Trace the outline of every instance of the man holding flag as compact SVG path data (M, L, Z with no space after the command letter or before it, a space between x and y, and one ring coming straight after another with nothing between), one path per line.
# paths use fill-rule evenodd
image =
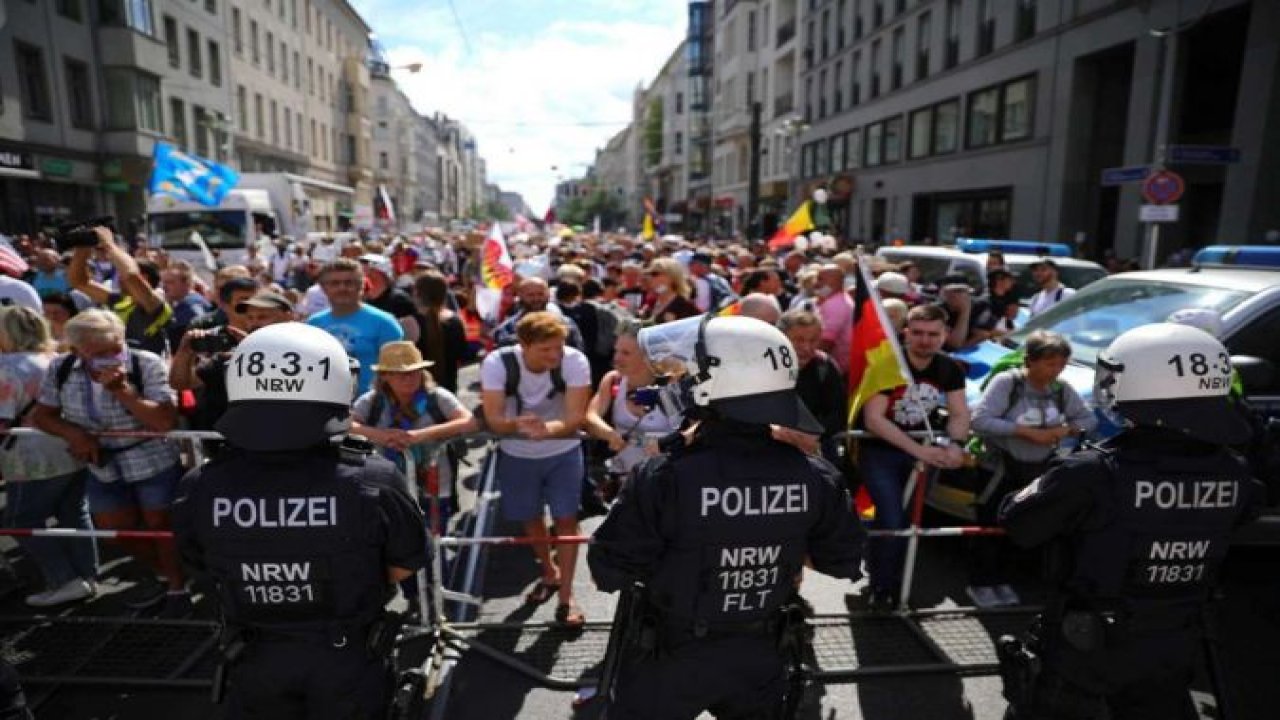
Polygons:
M957 362L940 352L947 332L944 309L930 305L913 308L908 315L905 356L897 343L864 265L860 261L855 296L854 321L850 360L851 422L859 421L874 437L861 441L858 459L859 470L876 508L873 528L900 530L908 525L903 491L918 462L929 468L956 468L964 462L961 447L969 432L969 413L964 394L964 371ZM870 580L869 605L874 609L890 609L896 606L903 572L905 542L902 538L871 539L866 563ZM909 433L934 430L935 414L944 407L948 410L945 433L934 439L915 439Z

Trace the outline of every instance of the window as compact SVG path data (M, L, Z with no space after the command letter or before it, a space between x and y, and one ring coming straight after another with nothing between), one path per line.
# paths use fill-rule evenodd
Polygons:
M830 154L830 171L834 173L839 171L846 166L846 138L843 134L831 138L829 141L830 145L829 156Z
M296 136L297 149L301 152L305 152L304 144L303 123L302 112L295 113L296 129Z
M292 118L292 114L290 108L286 106L283 111L284 117L283 121L284 137L284 148L293 148L292 129L293 125Z
M1009 82L1004 86L1002 97L1001 142L1007 142L1029 138L1032 134L1032 95L1034 82L1033 78L1026 78Z
M93 126L93 105L92 101L90 76L87 64L81 61L68 58L64 58L64 71L67 87L70 123L73 127L90 130Z
M256 20L250 20L250 40L251 56L252 62L256 65L260 63L260 53L259 42L258 25Z
M233 7L231 11L233 40L233 46L234 52L238 55L243 55L243 46L242 23L241 13L239 7Z
M954 68L958 64L959 56L961 0L947 0L946 19L946 38L944 62L944 69Z
M902 155L903 121L901 115L887 120L884 124L884 141L883 160L885 164L901 162Z
M861 156L861 130L855 129L845 133L846 142L845 144L846 162L845 169L855 169L859 167Z
M828 158L827 154L828 146L826 141L818 141L814 143L814 161L813 176L827 175L830 171L830 167L828 164Z
M175 144L180 148L186 149L189 139L187 133L187 126L185 114L185 104L181 99L171 97L169 101L170 107L170 114L172 133Z
M160 133L164 132L161 112L161 102L160 83L158 77L141 73L135 73L134 79L136 88L137 120L138 129Z
M198 78L202 76L202 69L201 46L199 35L195 30L188 28L187 33L187 39L189 71L192 76Z
M307 63L307 76L308 94L315 95L315 81L314 64L313 59L309 57Z
M917 54L915 72L915 79L919 81L927 77L930 71L931 25L931 13L925 11L917 19Z
M837 13L836 14L837 19L836 26L836 47L837 51L842 50L846 44L845 22L847 6L846 0L839 0Z
M280 46L281 52L281 75L283 82L287 85L289 82L289 59L287 46L283 41Z
M997 141L997 116L999 108L999 98L1000 92L998 86L973 93L969 96L968 109L968 123L967 146L971 148L981 147L993 144Z
M344 162L347 164L355 164L357 160L357 148L356 137L352 134L345 134L345 149Z
M910 113L909 125L908 159L918 159L928 156L931 151L933 112L933 108L925 108Z
M221 87L222 81L220 47L216 41L208 40L208 55L209 77L211 84L217 87Z
M978 6L976 52L978 58L993 52L995 40L995 13L993 0L979 0Z
M238 116L237 130L242 133L246 133L249 127L247 94L246 89L243 85L238 85L237 90L236 101Z
M838 113L842 112L844 108L843 95L844 82L843 61L837 61L835 65L833 85L834 91L833 112Z
M296 49L293 53L293 68L294 88L300 90L301 88L300 57L299 53Z
M382 170L388 170L389 166L389 157L387 152L379 152L379 168Z
M109 128L118 129L130 129L134 126L135 109L132 71L122 68L105 68L103 72L107 97L107 124Z
M864 158L864 167L875 167L880 165L882 161L881 150L882 152L883 127L883 123L877 123L867 127L865 131Z
M827 98L826 94L827 86L827 72L824 70L819 73L818 86L818 108L817 117L822 120L827 114Z
M162 20L164 32L165 41L169 63L171 67L179 68L181 64L181 51L179 43L178 25L175 19L169 16L164 16Z
M893 31L892 40L892 53L891 90L895 90L901 87L903 80L904 42L905 28L900 26Z
M829 31L831 27L829 11L824 11L821 20L820 60L824 60L828 57L829 51L829 45L828 41Z
M862 0L854 0L853 9L853 16L854 20L853 27L853 37L855 41L861 39L864 33L864 28L862 12Z
M874 99L880 95L880 79L879 75L880 53L880 41L878 40L872 42L870 61L870 98Z
M270 101L270 116L271 138L271 142L274 146L279 144L278 102L274 99Z
M81 5L81 0L57 0L56 5L56 10L59 15L74 21L79 22L83 20Z
M684 137L682 132L676 131L675 136L674 151L677 156L683 154L683 145Z
M683 93L677 92L675 100L675 113L678 115L683 113L684 101L684 97Z
M861 56L859 52L854 52L851 65L851 82L850 105L855 106L861 102L861 86L860 82L861 60Z
M1015 0L1016 4L1015 31L1015 42L1020 42L1030 38L1036 33L1037 13L1037 0Z
M208 141L210 119L206 111L202 106L193 106L193 135L195 139L195 154L202 157L210 157L210 149Z
M205 10L209 13L216 15L217 11L217 4L216 0L205 0L204 5Z
M884 20L884 0L872 0L873 10L873 19L872 28L879 28L882 24Z
M151 0L100 0L100 8L101 20L104 25L123 26L153 37L155 33L151 4Z
M275 71L275 53L274 36L271 31L267 31L266 34L265 55L266 55L268 73L274 75Z
M748 14L747 37L747 51L752 52L756 51L757 23L757 19L755 11L750 11Z
M954 152L958 148L959 125L959 100L953 100L937 104L934 111L933 154L945 154Z
M14 49L17 73L19 79L21 98L26 117L46 121L52 121L49 87L44 65L42 51L38 48L15 40Z
M310 145L311 153L315 155L318 151L317 128L317 124L315 119L310 119Z
M265 134L265 117L263 97L260 93L255 93L254 113L255 115L255 137L259 139L263 139Z

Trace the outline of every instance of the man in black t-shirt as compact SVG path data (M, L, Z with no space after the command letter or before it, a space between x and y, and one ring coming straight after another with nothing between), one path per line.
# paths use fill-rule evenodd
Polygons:
M928 468L957 468L964 462L961 448L969 433L969 412L964 395L965 374L959 363L940 352L947 334L946 312L939 305L921 305L909 310L905 334L905 352L913 383L870 397L861 412L862 425L876 437L862 441L858 461L861 476L876 506L873 528L901 529L909 525L903 498L905 486L918 461ZM872 609L890 609L897 604L903 569L905 542L902 538L871 539L867 559ZM912 437L908 433L932 429L936 440ZM941 424L940 409L947 409L945 428Z
M419 312L415 304L408 294L394 287L394 271L390 260L384 256L373 254L361 256L360 261L364 266L367 285L364 302L395 317L403 329L406 341L417 342L420 332Z

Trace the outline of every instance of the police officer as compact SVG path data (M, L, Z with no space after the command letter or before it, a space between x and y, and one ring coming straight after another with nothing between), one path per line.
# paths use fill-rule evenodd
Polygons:
M826 461L771 438L769 423L817 434L823 430L793 391L800 364L787 337L773 326L748 318L707 316L647 328L638 336L644 353L660 372L680 375L663 388L662 402L669 413L683 411L698 424L690 440L640 465L595 536L587 557L596 585L605 592L618 591L639 580L646 586L641 625L617 679L608 712L610 720L692 719L706 709L721 718L775 718L789 689L783 645L794 638L783 619L783 608L793 600L796 579L807 556L822 573L857 580L864 533L853 513L840 473Z
M1004 501L999 519L1014 541L1024 546L1053 543L1056 590L1026 645L1003 637L1000 646L1005 693L1011 704L1008 716L1019 719L1095 718L1171 720L1198 718L1188 694L1205 600L1226 553L1231 531L1257 508L1258 487L1241 458L1225 447L1245 440L1250 428L1228 403L1232 369L1229 354L1218 340L1198 328L1159 322L1125 332L1097 357L1094 396L1097 406L1122 418L1126 429L1110 440L1057 461L1040 479Z
M337 443L348 429L353 377L342 344L321 329L293 322L261 328L239 344L229 364L227 381L229 409L216 425L230 445L218 458L185 477L175 507L175 531L183 561L215 586L226 627L222 640L231 718L370 718L383 716L392 690L388 658L395 635L383 611L396 584L426 563L425 523L392 463Z

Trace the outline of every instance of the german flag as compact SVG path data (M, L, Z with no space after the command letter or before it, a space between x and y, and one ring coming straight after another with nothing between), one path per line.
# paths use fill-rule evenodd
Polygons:
M796 237L813 229L814 225L811 214L811 201L806 200L775 233L768 242L769 251L777 251L794 244Z
M902 352L868 272L866 258L859 256L855 289L849 375L850 407L848 423L852 428L864 403L875 394L908 384L910 380Z

